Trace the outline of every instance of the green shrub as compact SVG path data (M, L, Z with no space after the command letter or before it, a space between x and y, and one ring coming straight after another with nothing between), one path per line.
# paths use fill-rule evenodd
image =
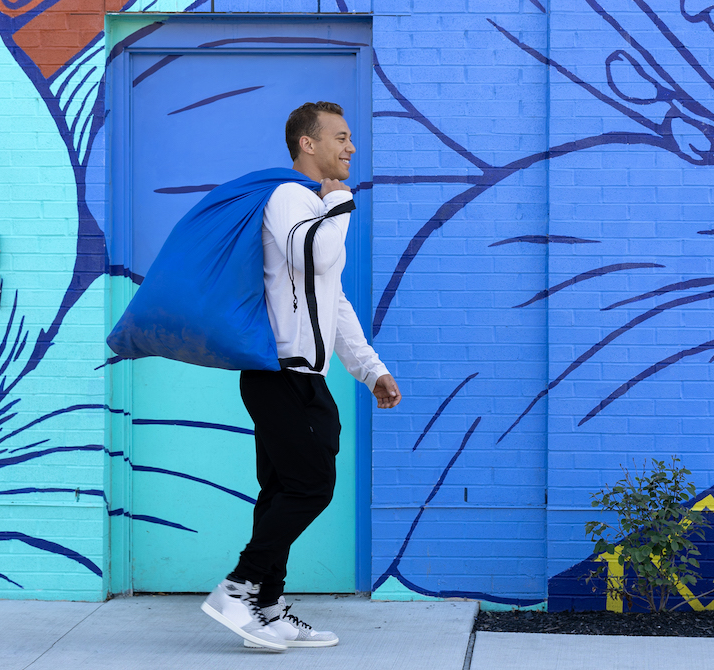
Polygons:
M697 556L701 554L690 537L697 536L704 539L704 528L710 526L703 513L684 505L695 493L695 486L685 478L692 473L679 465L680 459L673 457L671 464L651 459L651 472L645 474L646 460L640 474L635 467L633 475L623 466L624 478L592 495L592 506L616 514L616 522L592 521L586 523L585 530L595 544L594 553L616 557L625 577L613 577L607 573L608 567L605 563L591 572L586 581L604 585L601 589L611 598L627 602L631 609L634 600L645 602L651 612L665 611L671 595L684 592L685 600L671 610L695 599L687 596L689 585L695 585L700 577ZM627 579L628 566L634 573L634 578Z

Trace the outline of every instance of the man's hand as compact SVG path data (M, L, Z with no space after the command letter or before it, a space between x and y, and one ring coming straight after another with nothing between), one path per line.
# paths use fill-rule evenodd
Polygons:
M379 377L373 390L373 395L377 398L378 404L378 408L392 408L399 404L402 397L398 387L392 375L387 374Z
M338 190L351 191L350 187L340 181L336 179L324 179L321 181L322 187L319 194L319 198L323 198L330 192Z

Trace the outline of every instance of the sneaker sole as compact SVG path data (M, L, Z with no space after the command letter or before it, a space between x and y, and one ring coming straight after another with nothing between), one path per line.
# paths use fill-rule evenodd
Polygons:
M270 642L257 637L245 631L236 625L231 621L205 602L201 606L202 611L237 634L244 638L244 644L250 643L250 646L258 647L268 649L275 651L283 651L287 649L287 644L279 642Z
M339 642L339 638L334 640L324 641L284 641L288 648L311 648L336 646ZM261 645L255 644L247 639L244 639L244 646L250 648L257 648Z

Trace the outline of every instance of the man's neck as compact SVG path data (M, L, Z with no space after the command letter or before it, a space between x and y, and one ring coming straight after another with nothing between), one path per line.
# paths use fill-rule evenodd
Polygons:
M298 159L294 162L293 166L293 170L297 171L303 174L314 181L320 183L324 178L316 167Z

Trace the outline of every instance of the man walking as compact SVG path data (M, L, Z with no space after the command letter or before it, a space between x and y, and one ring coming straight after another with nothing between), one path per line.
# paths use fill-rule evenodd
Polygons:
M278 186L265 207L263 220L264 276L267 307L282 369L278 372L245 370L241 375L241 396L255 424L258 481L261 488L254 511L253 535L234 570L220 583L201 606L205 612L246 639L245 645L281 650L290 647L334 646L339 640L333 632L319 632L290 613L283 592L290 546L331 501L335 483L335 459L339 446L340 425L337 408L324 380L334 350L348 371L372 390L380 408L393 408L402 400L397 384L365 338L354 311L342 292L341 276L346 260L345 243L353 203L351 189L342 182L349 177L351 157L356 151L341 107L331 102L306 103L291 113L286 124L286 140L295 170L321 184L320 194L292 181Z

